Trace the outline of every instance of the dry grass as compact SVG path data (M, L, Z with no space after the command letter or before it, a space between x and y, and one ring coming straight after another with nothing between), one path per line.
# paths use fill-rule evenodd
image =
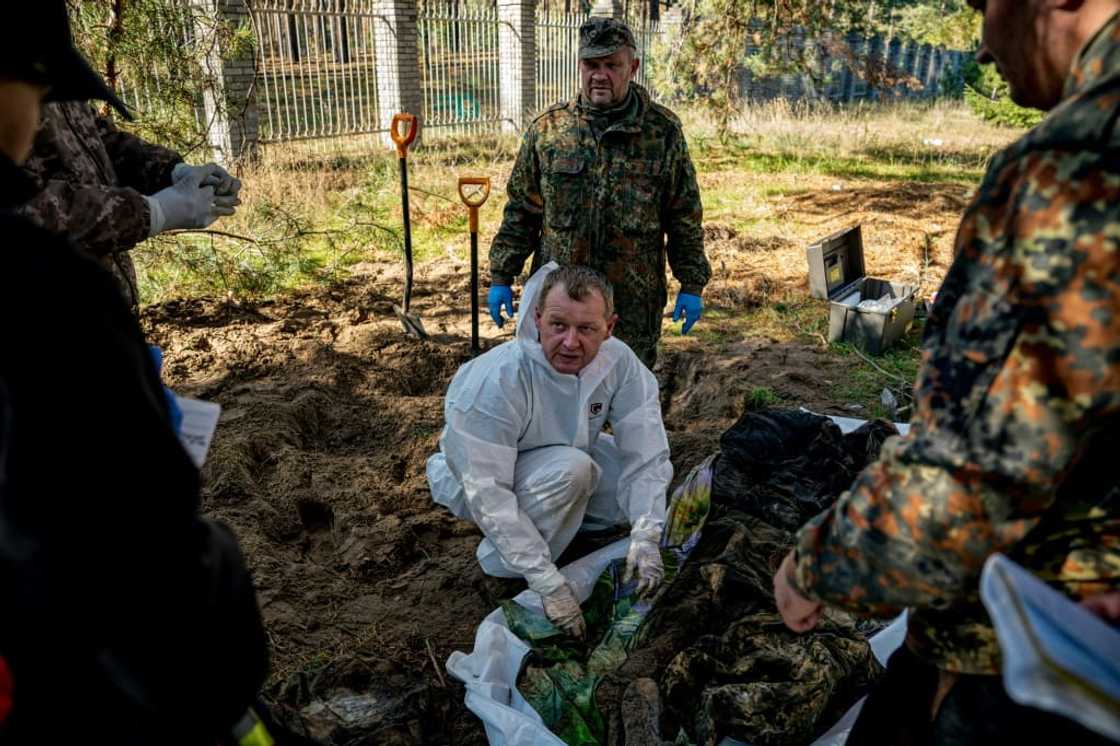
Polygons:
M768 285L734 288L760 302L792 293L804 278L802 247L812 240L855 221L865 223L870 267L878 273L928 285L946 262L956 217L988 158L1016 134L979 122L960 104L908 104L816 110L778 102L748 109L734 122L732 141L722 144L701 111L680 110L702 187L707 225L718 232L709 239L710 256L717 268L742 261L745 256ZM397 158L375 135L340 141L268 146L260 163L241 173L244 203L238 214L214 225L212 229L251 240L211 234L178 236L146 243L138 253L146 301L197 294L263 295L339 277L353 262L400 260L401 209ZM410 191L414 251L420 261L465 260L469 245L465 208L457 201L456 182L460 175L487 175L494 183L491 198L481 212L480 246L484 252L500 223L506 182L519 141L515 136L478 135L457 139L433 138L410 154ZM720 241L719 229L734 231L734 241ZM733 291L712 287L714 294Z

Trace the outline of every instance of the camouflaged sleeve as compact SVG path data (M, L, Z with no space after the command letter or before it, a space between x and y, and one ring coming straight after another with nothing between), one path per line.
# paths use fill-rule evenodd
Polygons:
M700 296L710 278L711 268L704 251L704 242L702 226L703 214L700 193L693 164L691 160L683 133L678 130L678 135L669 152L669 164L671 180L661 221L667 236L667 257L674 276L681 285L681 292Z
M171 172L175 165L183 160L177 152L151 143L116 128L110 120L104 117L97 117L97 128L117 175L120 185L134 188L144 195L150 195L171 185Z
M67 235L81 250L97 257L131 249L148 237L150 229L150 209L144 197L135 189L94 184L83 185L56 179L39 182L42 188L34 198L20 207L18 211L46 230Z
M1077 588L1115 587L1120 576L1120 525L1115 508L1101 509L1090 496L1066 487L1071 473L1114 473L1113 459L1098 441L1115 437L1120 421L1120 251L1116 228L1120 180L1098 152L1031 151L994 169L962 221L955 260L930 317L921 369L915 389L915 417L908 437L888 443L880 460L866 469L833 508L812 520L799 533L794 581L803 592L829 604L880 616L907 606L936 609L974 604L982 562L994 551L1020 556L1030 570L1050 569L1050 579L1078 596ZM1094 551L1079 551L1061 536L1083 518L1105 529ZM1048 547L1049 555L1023 546Z
M502 223L490 247L489 259L492 284L511 285L514 279L521 274L526 260L540 245L544 208L540 185L541 173L536 151L537 130L535 124L526 133L511 173L507 187L508 200L504 210Z

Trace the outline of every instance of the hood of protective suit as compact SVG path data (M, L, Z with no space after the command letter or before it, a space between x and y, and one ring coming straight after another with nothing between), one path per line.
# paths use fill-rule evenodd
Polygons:
M550 261L531 276L524 286L518 312L518 318L516 332L516 341L534 343L539 345L539 336L535 310L539 294L545 278L548 274L560 266L554 261Z

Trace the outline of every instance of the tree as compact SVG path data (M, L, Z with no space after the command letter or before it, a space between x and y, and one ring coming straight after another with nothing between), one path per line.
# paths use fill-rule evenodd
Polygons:
M852 32L866 33L874 27L881 7L878 0L686 0L683 9L683 33L678 48L668 55L655 55L664 61L657 77L674 97L700 100L711 110L721 138L728 136L730 120L740 105L740 73L748 63L753 71L766 74L793 72L824 75L818 64L831 44L835 46L843 35Z
M136 119L123 125L146 138L173 148L186 155L206 144L206 122L202 121L201 94L213 82L204 66L205 58L236 53L254 40L249 28L235 29L211 17L200 7L186 0L68 0L73 34L77 45L114 90L129 104Z

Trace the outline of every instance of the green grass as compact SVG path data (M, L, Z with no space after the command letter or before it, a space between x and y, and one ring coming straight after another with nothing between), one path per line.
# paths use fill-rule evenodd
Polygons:
M886 152L857 154L848 156L826 153L770 152L751 149L745 145L723 146L709 144L697 149L697 158L703 161L705 169L735 171L759 174L783 173L797 175L819 175L854 180L893 180L926 183L949 183L974 184L983 176L983 167L972 162L963 163L951 158L930 157L923 160Z
M837 400L862 405L866 416L876 418L888 418L889 414L881 404L881 393L884 388L890 388L897 395L902 394L908 397L919 368L920 357L921 325L916 323L906 336L881 355L869 358L887 374L874 367L858 354L852 345L845 343L833 343L830 350L844 361L851 374L835 384L830 392L831 397ZM908 409L896 418L905 421L910 413ZM899 397L901 405L903 397Z
M744 409L753 411L765 409L776 405L781 402L781 397L768 387L762 386L756 386L751 389L747 393L744 400Z

